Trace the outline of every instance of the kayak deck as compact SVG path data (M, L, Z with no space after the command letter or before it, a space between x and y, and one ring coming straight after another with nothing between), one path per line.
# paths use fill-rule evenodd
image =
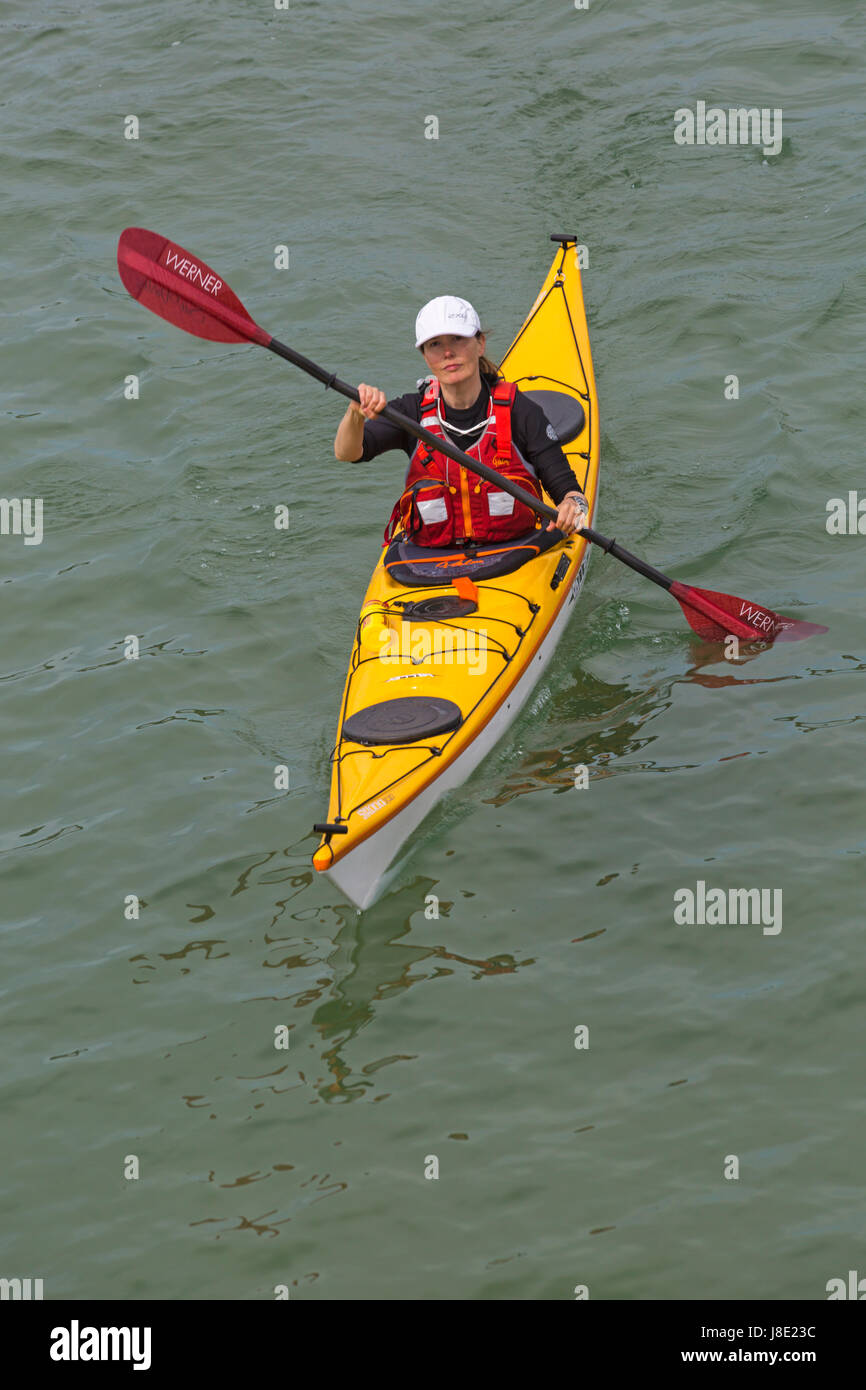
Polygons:
M548 662L584 578L590 545L578 535L559 539L509 573L473 579L474 566L456 583L452 575L464 552L452 552L441 579L415 576L409 585L396 579L385 548L372 575L353 644L334 749L327 828L313 860L362 908L375 899L383 875L400 846L444 792L463 781L512 722ZM568 397L582 409L582 429L564 448L594 514L598 471L598 412L575 245L563 243L532 309L500 366L503 376L527 393L552 392L568 407ZM426 616L430 600L447 600L444 616Z

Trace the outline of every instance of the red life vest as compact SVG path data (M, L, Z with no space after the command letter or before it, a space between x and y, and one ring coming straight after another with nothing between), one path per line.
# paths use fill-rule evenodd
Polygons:
M533 529L537 516L527 505L419 440L410 460L403 492L393 510L384 537L390 541L399 523L407 537L417 544L435 546L461 544L467 540L493 541L511 539ZM536 476L512 441L511 410L517 387L511 383L498 381L492 391L493 414L479 440L465 452L540 498L543 492ZM435 378L427 385L421 404L421 425L440 438L446 438L438 417L439 382Z

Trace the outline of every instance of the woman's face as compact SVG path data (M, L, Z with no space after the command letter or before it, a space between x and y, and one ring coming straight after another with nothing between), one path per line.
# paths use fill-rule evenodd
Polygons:
M474 337L467 337L456 335L443 335L429 339L421 346L425 361L440 383L452 383L471 382L479 377L479 361L484 352L485 334Z

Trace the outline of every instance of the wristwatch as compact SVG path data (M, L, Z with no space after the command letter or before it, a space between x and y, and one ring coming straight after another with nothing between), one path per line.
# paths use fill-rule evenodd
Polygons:
M588 506L586 497L581 493L575 491L571 491L564 496L563 500L574 499L575 506L588 515Z

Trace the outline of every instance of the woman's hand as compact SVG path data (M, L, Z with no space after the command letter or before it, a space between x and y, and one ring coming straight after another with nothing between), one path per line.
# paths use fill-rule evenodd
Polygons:
M342 462L353 462L361 460L363 449L364 421L373 419L383 410L388 402L384 392L367 384L362 383L358 385L359 402L351 401L338 427L334 443L334 452L336 459Z
M586 499L582 494L571 492L565 496L558 505L556 522L550 521L546 529L560 529L565 535L569 535L576 531L580 531L586 523L588 515L588 507Z
M356 415L362 416L366 419L372 419L382 411L388 402L384 391L361 382L358 386L358 391L360 398L360 403L351 402L350 412Z

